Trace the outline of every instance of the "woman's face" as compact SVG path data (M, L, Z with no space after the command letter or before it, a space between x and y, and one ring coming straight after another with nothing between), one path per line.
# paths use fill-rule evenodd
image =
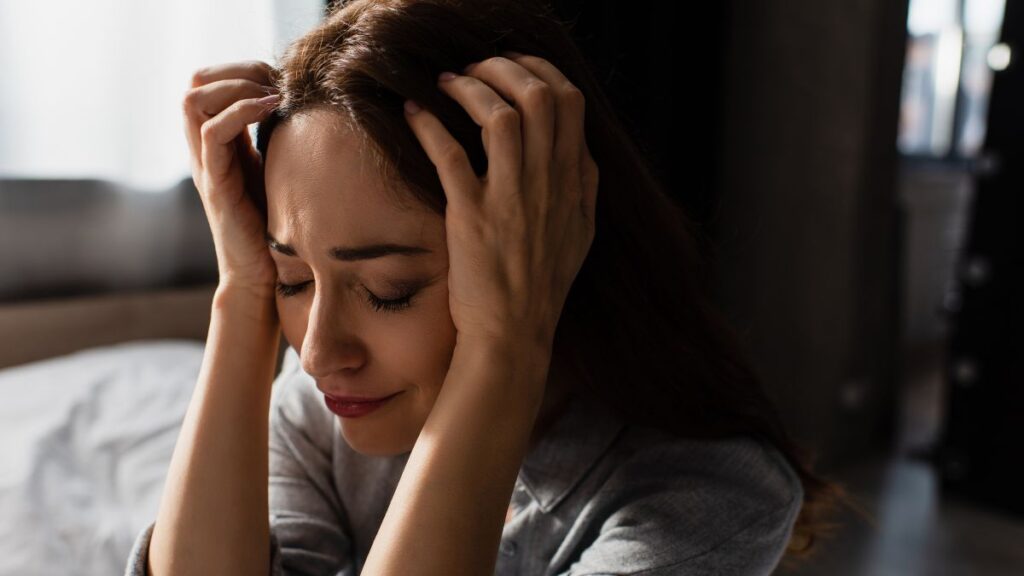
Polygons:
M344 438L353 449L366 455L393 455L411 450L442 386L454 351L456 332L450 316L447 280L448 258L443 218L411 200L407 209L393 204L394 194L363 154L358 140L332 112L317 110L290 118L276 127L267 152L265 175L268 209L268 231L275 241L270 248L281 284L297 285L292 296L277 294L276 303L284 337L299 353L302 368L316 380L319 391L338 396L380 397L402 392L375 411L357 418L339 417ZM368 255L358 258L335 258L331 248L353 249L383 243L424 249L412 254ZM395 309L377 308L372 300L401 300Z

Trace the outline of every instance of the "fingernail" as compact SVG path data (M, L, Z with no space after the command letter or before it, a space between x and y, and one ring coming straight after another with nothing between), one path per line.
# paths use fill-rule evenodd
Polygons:
M406 100L404 107L406 112L411 115L417 113L421 109L419 105L414 101L410 99L411 100Z
M439 80L442 81L447 81L452 79L456 77L457 76L453 73L449 71L443 71L439 76Z
M258 102L261 105L266 105L276 103L281 98L280 94L273 94L259 99Z

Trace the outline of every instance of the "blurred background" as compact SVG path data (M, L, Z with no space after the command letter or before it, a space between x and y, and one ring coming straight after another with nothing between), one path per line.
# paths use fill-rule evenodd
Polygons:
M553 1L626 122L670 191L706 232L714 297L741 334L793 435L813 454L819 470L844 484L869 515L843 514L840 528L811 560L785 574L862 575L1024 575L1024 315L1022 175L1024 156L1024 6L1001 0L783 0L629 4L607 1ZM324 0L38 1L0 0L0 282L0 524L0 574L120 574L135 535L154 517L173 446L199 368L217 272L211 236L191 176L180 104L195 69L215 63L258 58L268 62L324 16Z

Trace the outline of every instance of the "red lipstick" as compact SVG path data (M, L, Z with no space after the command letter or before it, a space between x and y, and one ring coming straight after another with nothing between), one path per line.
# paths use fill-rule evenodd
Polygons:
M325 403L329 410L338 415L344 417L353 418L365 415L379 408L385 404L391 399L402 392L398 392L389 396L378 398L344 397L334 396L324 393Z

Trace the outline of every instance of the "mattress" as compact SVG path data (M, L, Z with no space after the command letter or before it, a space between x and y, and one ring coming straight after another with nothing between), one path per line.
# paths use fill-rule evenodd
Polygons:
M0 370L0 543L0 575L122 575L135 535L155 518L173 450L202 362L204 343L195 339L140 340L93 348Z

